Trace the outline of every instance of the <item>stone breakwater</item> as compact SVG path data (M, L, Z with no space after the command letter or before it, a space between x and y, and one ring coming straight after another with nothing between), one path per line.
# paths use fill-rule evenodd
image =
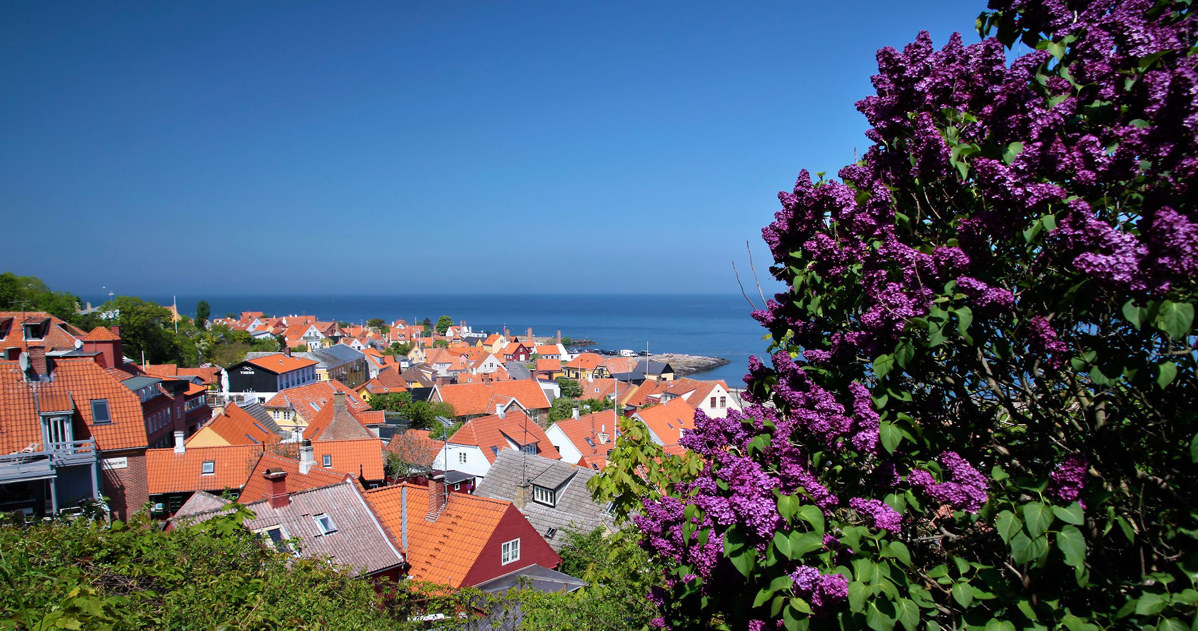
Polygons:
M682 354L667 353L665 354L654 354L649 358L654 361L669 363L677 376L684 376L707 371L731 363L730 360L720 357L705 356Z

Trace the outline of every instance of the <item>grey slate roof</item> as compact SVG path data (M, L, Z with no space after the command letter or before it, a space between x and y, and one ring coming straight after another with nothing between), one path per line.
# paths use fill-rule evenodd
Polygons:
M585 581L561 572L534 564L477 585L478 589L486 593L504 593L511 589L525 586L529 588L544 592L572 592L588 585Z
M527 380L532 378L531 373L525 365L519 362L511 361L503 364L511 376L516 380Z
M121 383L128 389L134 391L139 389L156 383L159 383L163 380L157 377L141 376L124 379Z
M302 555L308 557L328 557L336 564L347 566L352 575L371 574L399 565L404 560L398 549L394 546L352 481L346 481L335 485L292 493L288 505L281 508L273 508L267 500L252 503L247 506L255 514L255 518L245 520L244 526L254 531L281 525L289 538L299 538ZM225 505L221 499L203 492L192 495L173 519L179 520L180 516L192 518L196 522L205 521L221 513L220 507L211 508L213 498ZM333 520L336 531L321 535L313 515L326 514Z
M604 507L593 501L586 483L599 472L554 460L505 449L498 452L497 457L487 474L475 491L475 495L515 502L517 494L517 487L523 476L523 467L527 464L527 476L535 485L558 489L557 503L553 508L536 502L530 498L521 511L556 552L566 545L565 530L588 532L598 527L605 527L613 531L617 529L612 517L603 513ZM552 537L547 534L551 528L558 530ZM564 487L556 486L564 482Z
M349 346L341 344L337 344L327 348L321 348L295 354L296 356L316 360L321 368L332 368L365 359L365 355Z
M239 403L239 407L250 415L263 427L281 437L286 438L290 436L290 432L283 430L275 421L263 405L263 404L256 399L251 399L246 403Z

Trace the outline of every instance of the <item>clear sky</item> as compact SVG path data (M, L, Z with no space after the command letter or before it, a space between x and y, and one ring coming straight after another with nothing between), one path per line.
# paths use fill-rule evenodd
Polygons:
M940 46L955 29L976 42L973 23L983 4L957 1L845 1L833 2L156 2L5 2L0 4L0 210L5 221L0 270L43 277L54 289L95 296L103 285L123 294L581 293L736 293L731 260L747 275L746 239L764 276L769 259L759 232L778 207L776 192L791 186L800 168L834 173L866 146L865 122L853 103L869 93L877 48L904 45L926 28Z

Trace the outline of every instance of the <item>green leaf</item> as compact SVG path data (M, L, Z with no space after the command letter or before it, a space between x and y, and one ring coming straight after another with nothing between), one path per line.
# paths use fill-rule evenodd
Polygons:
M1017 602L1017 607L1030 621L1038 621L1038 616L1028 600L1024 599Z
M909 631L917 631L918 626L920 619L920 614L918 606L912 601L908 599L902 598L894 602L899 622Z
M861 613L864 609L866 596L872 594L872 590L865 583L858 581L854 581L849 584L848 591L848 598L850 610L857 613Z
M892 355L884 354L876 358L873 362L874 371L878 379L883 379L892 369L894 365L894 359Z
M955 601L964 608L968 608L973 601L973 588L967 583L962 581L957 583L952 587L951 594Z
M1024 517L1028 532L1031 537L1037 537L1047 531L1053 520L1053 513L1051 509L1044 504L1037 502L1034 502L1023 505L1023 511Z
M812 611L808 603L800 598L791 598L787 606L783 611L783 619L785 628L789 631L800 631L809 627L809 618L803 614L811 615Z
M1063 553L1066 565L1077 568L1084 566L1086 554L1086 544L1083 535L1079 529L1072 525L1065 525L1057 535L1057 546Z
M1196 434L1191 441L1190 447L1190 451L1191 459L1193 463L1198 463L1198 434Z
M1187 631L1190 629L1180 621L1175 618L1167 618L1161 620L1157 627L1157 631Z
M959 334L963 336L967 335L968 329L972 322L973 316L971 309L968 307L962 307L955 310L958 320L958 324L957 326Z
M801 558L808 553L823 547L822 534L815 532L809 532L803 533L795 532L791 532L789 536L790 552L786 555L792 560Z
M1062 521L1070 524L1079 525L1084 524L1084 512L1079 502L1075 502L1067 507L1053 506L1052 509L1054 515Z
M1025 564L1029 562L1037 556L1031 539L1025 534L1021 532L1013 537L1010 544L1012 553L1013 560L1018 564Z
M891 631L896 621L892 618L881 611L878 607L877 602L872 602L867 606L866 617L866 621L868 626L876 631Z
M782 517L789 521L793 520L797 513L800 503L798 498L793 495L782 495L778 497L777 506L777 510Z
M753 608L759 607L765 604L772 597L774 592L770 589L759 590L753 602Z
M789 559L793 559L794 558L791 553L791 542L787 533L779 531L775 533L773 540L773 544L782 555Z
M1014 142L1007 146L1003 153L1003 159L1006 164L1010 164L1022 153L1024 146L1022 142Z
M733 529L726 532L724 543L725 554L740 573L746 577L750 575L755 565L756 550L747 544L743 536L737 530Z
M1174 380L1177 374L1177 366L1172 362L1165 361L1158 366L1159 370L1157 380L1159 387L1163 389L1169 386Z
M799 517L811 525L814 531L823 535L825 528L825 524L823 512L817 507L813 505L804 505L799 508L798 513Z
M1193 324L1194 316L1194 308L1192 304L1186 303L1175 303L1171 301L1164 301L1161 306L1154 325L1175 339L1184 339L1189 333Z
M887 421L880 421L879 436L882 444L888 453L893 453L900 443L902 439L902 432L894 423Z
M909 551L905 545L899 541L892 541L881 551L881 556L895 559L907 566L911 566L911 560Z
M1021 531L1023 524L1011 511L1004 510L997 515L995 522L996 529L1005 543L1010 544L1013 537Z
M1159 613L1168 605L1168 601L1162 595L1153 593L1145 593L1136 601L1135 614L1143 616L1154 615Z
M1137 330L1141 328L1147 311L1145 307L1136 307L1134 299L1127 301L1122 308L1122 312L1124 316Z

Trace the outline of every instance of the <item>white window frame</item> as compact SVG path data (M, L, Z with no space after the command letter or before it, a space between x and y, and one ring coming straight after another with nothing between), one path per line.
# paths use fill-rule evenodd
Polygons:
M300 552L290 541L291 538L282 524L281 524L258 529L254 531L259 537L263 544L274 548L276 551L298 557ZM274 542L269 533L275 530L279 532L280 538L278 542Z
M337 527L331 518L327 513L320 513L312 516L321 535L328 535L337 532Z
M501 547L501 565L506 565L520 560L520 539L518 538L513 540L503 543Z
M323 454L322 457L322 467L327 468L332 468L332 459L331 454Z
M215 461L203 461L201 468L201 475L215 475Z
M533 484L533 500L537 503L552 507L556 507L556 490Z

